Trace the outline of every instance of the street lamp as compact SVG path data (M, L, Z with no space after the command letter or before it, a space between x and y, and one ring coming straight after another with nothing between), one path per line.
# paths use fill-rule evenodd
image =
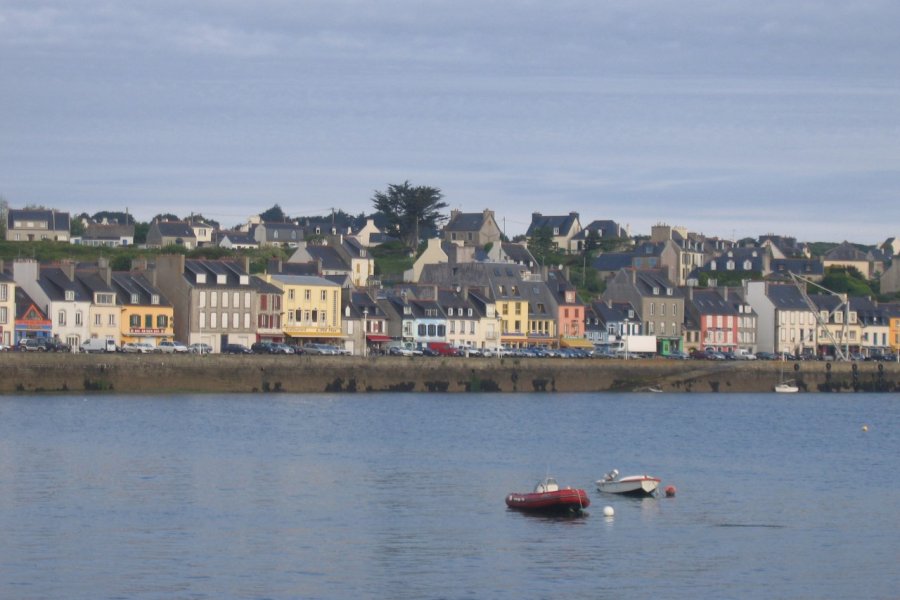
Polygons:
M367 325L368 307L364 307L363 312L363 338L362 342L363 348L363 357L367 357L367 349L368 351L367 342Z
M625 327L624 334L623 338L625 347L625 360L628 361L628 348L629 320L627 317L624 321L624 329Z

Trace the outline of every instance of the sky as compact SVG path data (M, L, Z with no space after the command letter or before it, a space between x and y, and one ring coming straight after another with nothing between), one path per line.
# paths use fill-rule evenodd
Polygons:
M757 2L746 0L437 1L275 0L0 0L0 195L14 208L34 204L77 213L126 210L145 221L160 213L200 214L231 227L277 204L290 216L372 212L373 192L403 181L440 188L449 207L475 213L489 207L509 237L525 232L532 214L579 213L582 224L609 218L641 235L660 222L731 240L771 233L811 240L877 244L900 233L900 3L895 0L809 0Z

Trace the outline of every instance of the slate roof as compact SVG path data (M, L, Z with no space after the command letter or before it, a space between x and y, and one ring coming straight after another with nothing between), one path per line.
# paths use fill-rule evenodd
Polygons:
M323 277L315 276L293 275L275 274L277 275L272 275L272 279L288 285L322 286L329 287L340 287L339 285L330 280Z
M800 275L809 276L819 276L824 275L824 263L818 259L803 259L790 258L786 259L772 259L770 266L772 272L779 275L788 276L789 272Z
M220 244L226 237L232 244L239 245L248 245L257 246L258 244L257 240L252 236L244 232L232 231L224 231L217 234L218 243Z
M867 261L868 257L867 253L857 248L846 241L824 254L824 259L831 261Z
M282 295L284 290L266 281L258 276L250 276L250 285L256 292L263 294L273 294Z
M197 239L192 229L187 223L181 222L170 222L160 222L153 224L156 226L162 237L175 237Z
M728 271L727 266L729 261L734 261L734 269L731 271L755 271L762 272L764 265L764 254L766 250L758 248L742 248L738 247L727 251L707 261L700 269L702 271L715 272L724 271ZM747 261L750 261L750 268L746 269L743 264Z
M157 288L142 274L138 274L126 272L114 272L111 277L112 286L117 295L118 303L122 305L150 305L152 296L157 294L160 306L171 306L171 304L162 292ZM135 293L138 298L138 303L132 303L132 297Z
M452 215L451 219L444 227L444 231L480 231L485 221L485 217L484 213L467 213L457 212Z
M54 231L70 231L70 214L67 212L61 212L53 210L37 209L9 209L7 215L7 226L8 230L15 230L14 225L15 221L38 221L47 222L49 226L49 230Z
M623 268L630 267L634 256L632 253L603 253L594 258L592 262L592 267L596 270L600 271L613 272L617 271Z
M244 270L243 265L235 261L226 261L186 259L185 264L185 271L183 275L193 287L245 287L240 284L241 277L247 277L249 282L249 274ZM197 283L198 274L206 274L206 283ZM217 275L225 275L225 284L217 283Z
M93 299L92 293L79 282L77 278L74 280L70 280L60 267L41 267L38 283L51 301L64 301L66 292L70 291L74 293L74 301L87 302L91 302Z
M536 260L525 245L523 244L508 242L501 242L501 247L502 251L510 261L520 265L530 266L536 264Z
M556 216L550 215L543 215L540 213L533 213L531 222L525 236L532 237L536 231L542 228L547 228L551 230L558 229L560 234L565 234L569 232L578 218L579 214L574 212L567 215L560 215Z
M39 320L49 320L47 316L41 308L25 291L22 287L16 285L15 294L15 298L16 320L21 320L25 319L26 313L33 307L39 315Z
M87 226L82 237L83 239L104 240L118 240L123 237L133 237L135 229L134 225L103 224L96 224L92 223Z
M767 286L767 296L776 309L785 310L809 310L809 309L795 284L773 284Z
M600 238L623 237L625 232L617 223L611 220L595 220L586 226L572 238L576 240L585 240L590 232L595 230Z
M321 260L322 270L350 271L350 267L344 261L336 249L329 246L309 246L305 249L315 260Z
M694 290L692 301L689 294L685 297L685 304L691 303L699 315L737 315L739 314L734 304L729 301L726 301L718 291L710 290Z
M611 306L606 302L593 302L590 306L602 325L612 323L622 322L627 318L632 322L639 322L638 314L629 303L617 302L612 302ZM634 315L629 317L629 310Z

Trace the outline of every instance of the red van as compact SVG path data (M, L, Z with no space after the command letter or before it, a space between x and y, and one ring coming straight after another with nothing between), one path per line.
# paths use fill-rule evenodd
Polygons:
M460 351L449 343L445 342L428 342L427 347L438 355L445 356L460 356Z

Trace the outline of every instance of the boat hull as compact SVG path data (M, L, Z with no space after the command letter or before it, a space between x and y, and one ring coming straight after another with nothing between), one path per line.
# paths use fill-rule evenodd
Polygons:
M533 512L578 512L590 505L590 500L586 492L581 489L568 489L539 493L509 493L506 498L506 503L509 508L522 511Z
M631 476L610 481L604 480L597 481L597 489L601 492L606 493L640 497L653 496L656 492L661 480L657 478L644 475L639 476Z

